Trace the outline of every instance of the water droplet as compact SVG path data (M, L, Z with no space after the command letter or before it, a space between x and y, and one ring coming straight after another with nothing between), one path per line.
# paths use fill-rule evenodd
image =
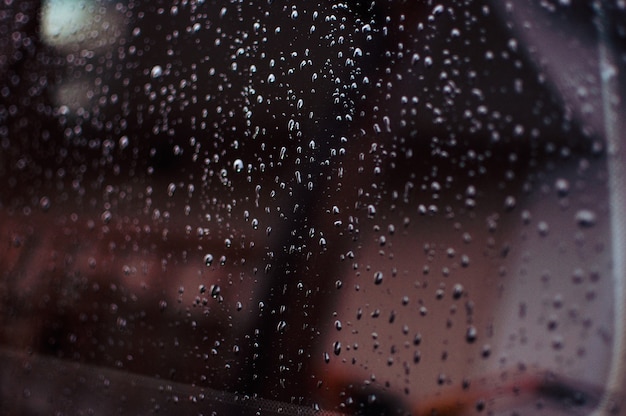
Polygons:
M596 214L592 211L587 209L581 209L576 213L575 217L576 221L579 226L588 228L593 226L596 224L597 218Z
M383 273L379 271L377 271L374 275L374 282L376 285L380 285L383 281Z
M481 355L481 356L486 359L487 358L491 355L491 346L488 344L483 345Z
M464 289L462 285L460 284L455 284L453 288L453 299L458 299L462 296Z
M549 225L544 221L542 221L538 223L537 229L540 235L543 236L547 236L549 233Z
M239 173L243 171L244 165L243 161L240 159L236 159L233 163L233 168L235 172Z
M514 209L516 205L516 198L513 196L507 196L505 199L504 204L505 210L510 211Z
M150 75L151 73L151 77L155 79L161 77L163 73L163 70L161 66L159 65L155 65L152 69Z
M176 185L174 183L170 183L168 186L167 193L168 191L168 196L172 197L174 194L176 189Z
M333 344L333 351L335 355L339 356L341 352L341 348L342 348L341 342L337 341Z
M475 327L473 326L469 326L466 333L466 341L469 343L473 343L476 341L477 337L477 331Z
M107 224L111 221L112 217L112 215L110 211L104 211L101 215L101 220L106 224Z
M214 258L212 254L206 254L204 258L204 263L205 261L206 266L211 266L212 263Z
M51 205L51 202L49 197L45 196L40 199L39 204L42 210L44 211L48 211Z
M555 184L555 188L559 196L563 197L567 195L569 195L568 194L570 190L570 183L566 179L560 178L556 180Z
M287 325L287 323L283 320L281 320L277 325L277 332L282 333L283 333Z

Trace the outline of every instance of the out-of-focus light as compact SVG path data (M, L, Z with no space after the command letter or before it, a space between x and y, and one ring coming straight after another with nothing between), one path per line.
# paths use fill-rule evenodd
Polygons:
M83 49L94 50L109 46L124 33L121 15L115 12L110 2L103 0L45 0L42 10L41 23L41 32L43 41L49 45L62 49L71 49L77 46Z
M42 36L45 42L54 46L61 46L70 43L84 41L88 31L93 22L93 14L95 13L93 1L77 0L47 0L43 8L42 15Z

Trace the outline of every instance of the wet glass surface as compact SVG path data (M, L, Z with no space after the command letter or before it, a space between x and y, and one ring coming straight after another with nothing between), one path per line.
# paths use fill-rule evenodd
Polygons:
M624 2L507 2L483 1L423 2L357 1L319 3L97 0L6 0L0 9L0 411L9 414L417 414L621 414L624 404L623 337L625 167L623 123L626 15Z

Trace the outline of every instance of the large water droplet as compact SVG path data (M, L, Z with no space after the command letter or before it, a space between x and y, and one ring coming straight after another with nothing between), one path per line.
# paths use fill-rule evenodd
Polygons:
M161 66L159 65L155 65L152 69L150 74L152 78L156 79L157 78L161 77L163 73L163 70Z

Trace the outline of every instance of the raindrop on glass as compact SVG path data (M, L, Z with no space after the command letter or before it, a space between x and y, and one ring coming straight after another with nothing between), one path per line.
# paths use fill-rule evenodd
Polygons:
M159 65L155 65L152 69L150 73L151 77L155 79L161 77L163 73L163 70L161 66Z

